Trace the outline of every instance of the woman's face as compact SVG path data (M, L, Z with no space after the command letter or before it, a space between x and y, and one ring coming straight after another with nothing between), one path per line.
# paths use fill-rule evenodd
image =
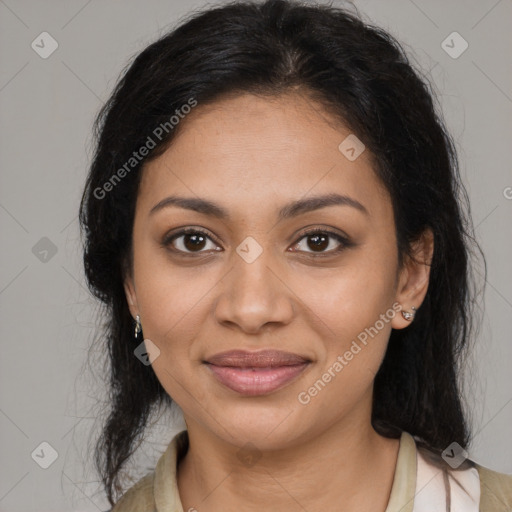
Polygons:
M160 351L152 366L165 391L179 404L187 421L239 447L249 441L261 449L289 446L317 436L328 429L356 429L369 424L374 377L383 358L391 329L409 325L398 312L400 301L407 311L420 300L407 284L407 273L399 270L392 205L388 193L373 172L368 154L348 138L350 132L332 122L320 106L295 93L271 99L247 94L206 106L199 105L186 119L171 147L144 168L137 201L133 232L133 270L125 286L132 314L140 316L145 340L150 340ZM232 350L252 352L276 350L299 356L292 359L282 355L252 359L246 355L225 358L213 356ZM195 232L179 234L186 227Z

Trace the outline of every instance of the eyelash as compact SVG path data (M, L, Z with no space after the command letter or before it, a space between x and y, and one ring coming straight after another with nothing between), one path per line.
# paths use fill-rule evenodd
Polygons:
M321 253L306 252L307 255L314 258L330 256L340 253L341 251L354 245L349 239L337 233L331 231L316 228L302 232L297 240L292 246L296 246L302 239L311 236L321 234L333 238L341 245L336 249ZM162 246L169 249L173 241L184 235L191 234L199 234L203 235L215 243L217 243L210 235L208 232L200 228L184 228L178 232L166 236L162 242ZM172 247L170 250L181 255L196 257L206 251L190 252L186 252Z

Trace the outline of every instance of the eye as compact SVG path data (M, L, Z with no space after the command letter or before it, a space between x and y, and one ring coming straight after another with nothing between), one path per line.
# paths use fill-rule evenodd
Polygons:
M300 239L293 247L309 254L314 257L319 256L327 256L338 253L348 247L352 246L352 243L346 237L334 232L318 229L314 229L303 233ZM313 250L310 252L304 249L304 245ZM301 247L301 240L306 240L306 244L302 244L302 250Z
M300 238L292 247L306 253L314 257L321 256L329 256L340 252L346 248L353 245L348 238L332 231L322 230L317 228L302 233ZM214 243L212 238L209 233L199 228L185 228L174 234L167 235L162 242L163 246L177 253L190 254L207 252L208 250L219 251L223 250ZM302 240L306 240L309 239L305 249ZM312 249L310 252L306 248Z
M212 246L214 246L209 248L217 251L216 246L207 232L197 228L185 228L177 233L166 236L161 244L166 247L172 246L171 249L176 252L181 252L187 254L206 252L202 249L208 248L208 241L210 241Z

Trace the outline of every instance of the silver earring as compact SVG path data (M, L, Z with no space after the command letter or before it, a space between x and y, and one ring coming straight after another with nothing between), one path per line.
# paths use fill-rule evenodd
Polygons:
M142 328L139 315L136 315L135 324L135 332L134 330L135 339L137 339L139 334L142 332Z
M403 311L403 309L401 312L404 319L411 322L414 317L416 312L416 308L413 306L411 306L411 308L412 312Z

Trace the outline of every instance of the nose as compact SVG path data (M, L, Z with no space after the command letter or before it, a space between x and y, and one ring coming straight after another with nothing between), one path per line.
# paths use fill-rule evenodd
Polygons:
M255 334L273 325L275 329L279 325L283 326L291 322L294 314L294 309L293 305L294 297L290 283L286 283L285 272L279 272L279 267L270 257L270 251L266 250L254 261L249 263L237 255L235 255L232 269L219 284L219 296L215 304L215 315L218 322L232 328L236 328L248 334Z

